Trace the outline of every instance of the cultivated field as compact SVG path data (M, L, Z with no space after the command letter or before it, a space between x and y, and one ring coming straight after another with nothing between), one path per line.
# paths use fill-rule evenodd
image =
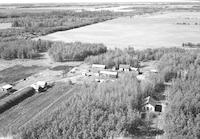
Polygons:
M68 84L64 83L57 83L54 87L45 92L37 94L25 100L19 104L13 107L9 110L0 115L0 135L7 133L9 131L15 131L20 128L24 126L28 123L33 119L36 120L40 115L40 120L46 116L48 115L48 113L56 109L56 107L71 96L75 89L69 90L73 87ZM40 114L44 116L41 117Z
M49 40L58 41L70 42L77 41L95 43L103 43L110 48L123 48L131 46L137 49L153 48L164 47L181 47L183 42L191 42L198 43L199 41L200 29L200 25L195 25L195 23L200 23L200 12L167 12L165 13L159 13L151 15L146 15L134 17L125 17L112 20L80 28L67 31L63 31L50 34L46 36L40 37L40 38ZM188 22L191 24L189 25L186 24L182 25L177 23Z

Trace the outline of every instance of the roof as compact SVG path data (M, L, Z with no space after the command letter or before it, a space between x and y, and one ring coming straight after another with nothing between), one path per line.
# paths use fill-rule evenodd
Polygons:
M43 81L39 81L36 83L38 86L45 87L47 83L48 82Z
M158 102L154 99L151 97L149 96L145 98L144 101L143 105L151 104L151 105L155 106Z
M2 86L2 88L8 90L6 89L11 89L13 86L9 84L5 84L7 85Z
M105 65L97 64L92 64L92 67L95 68L104 68L105 70L106 66Z
M118 72L108 71L100 71L100 74L104 74L117 76L118 74Z
M120 63L119 68L123 68L128 69L130 68L130 65L122 64L121 65Z

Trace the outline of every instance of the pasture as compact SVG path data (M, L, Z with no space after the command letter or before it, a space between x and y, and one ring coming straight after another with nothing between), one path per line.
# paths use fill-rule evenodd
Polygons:
M200 24L200 12L166 12L164 13L148 14L140 16L130 17L123 17L101 23L91 25L71 30L58 32L43 36L39 38L44 39L55 41L73 42L76 41L94 43L103 43L110 48L125 48L130 46L136 49L154 48L165 47L181 47L183 42L189 42L198 43L199 41L200 29L200 25L195 25L196 22ZM190 25L186 24L180 25L179 22L183 22L190 23Z

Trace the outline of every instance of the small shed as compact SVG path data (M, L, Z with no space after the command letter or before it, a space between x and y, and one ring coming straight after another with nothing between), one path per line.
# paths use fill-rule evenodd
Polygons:
M100 71L100 75L101 75L114 78L118 78L118 72L110 71Z
M130 71L131 70L130 66L131 67L130 65L122 64L119 65L119 70L122 71Z
M106 66L105 65L97 64L92 64L92 68L95 68L106 69Z
M13 86L9 84L5 84L7 85L2 86L2 91L9 93L13 90Z

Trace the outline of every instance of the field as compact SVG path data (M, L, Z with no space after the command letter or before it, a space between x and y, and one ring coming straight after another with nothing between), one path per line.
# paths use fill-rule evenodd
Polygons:
M0 29L6 29L11 27L11 23L0 23Z
M71 96L74 91L70 85L63 83L57 83L54 87L49 89L47 92L36 94L34 96L27 99L18 105L17 105L13 107L9 110L0 115L0 135L4 134L5 133L10 130L15 131L20 128L24 126L28 123L31 122L32 119L36 120L38 117L42 115L43 116L39 118L45 118L45 116L48 116L48 112L55 110L57 106L63 102L61 101L68 99L70 95ZM59 87L59 91L58 89Z
M200 20L199 18L200 12L168 12L164 13L160 13L151 15L147 15L132 17L124 17L101 23L67 31L63 31L50 34L46 36L40 37L40 38L49 40L58 41L72 42L77 41L95 43L103 43L110 48L125 48L131 46L137 49L153 48L166 47L181 47L183 42L191 42L198 43L199 41L200 29L200 25L194 25L196 22L200 24ZM192 23L189 25L178 25L179 22L187 22Z
M45 68L43 67L33 66L29 67L25 67L20 65L16 65L16 66L11 67L4 70L0 71L0 83L9 83L11 84L19 80L24 79L38 72L43 69Z

